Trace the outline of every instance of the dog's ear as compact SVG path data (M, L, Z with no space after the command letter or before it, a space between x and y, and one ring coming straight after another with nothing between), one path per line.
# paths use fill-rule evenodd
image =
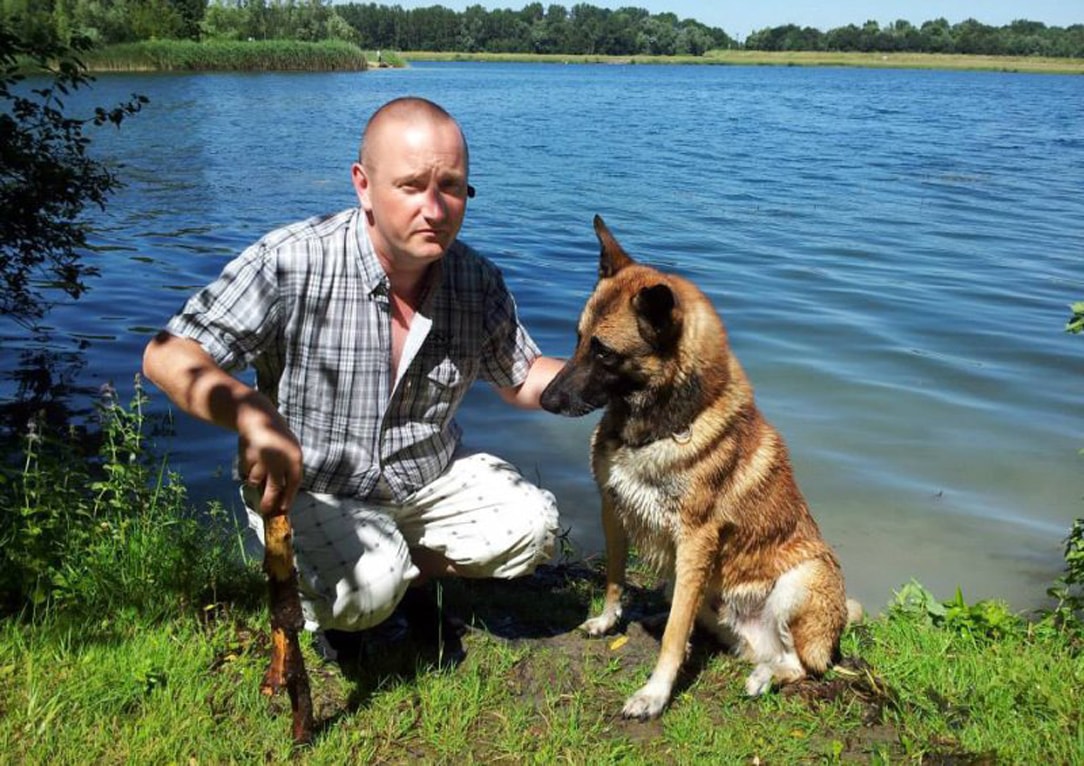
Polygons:
M595 231L601 247L598 274L600 280L614 276L619 271L634 262L612 235L601 217L596 214L593 221Z
M633 307L636 312L638 325L642 336L658 350L668 349L676 343L681 331L682 311L671 288L663 282L640 290L633 300Z

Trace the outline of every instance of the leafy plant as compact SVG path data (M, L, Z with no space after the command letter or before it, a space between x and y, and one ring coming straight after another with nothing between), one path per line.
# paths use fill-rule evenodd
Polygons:
M1052 623L1060 629L1080 632L1084 632L1084 518L1078 518L1074 523L1065 541L1064 558L1066 565L1065 573L1047 590L1047 594L1056 601L1055 606L1043 613L1044 620Z
M1067 629L1084 632L1084 518L1077 518L1065 540L1064 557L1066 567L1065 572L1047 591L1048 595L1057 602L1053 608L1044 612L1044 621L1050 622L1060 629ZM1084 331L1084 302L1074 302L1070 307L1072 314L1066 324L1065 331L1076 335Z
M917 581L912 580L895 593L893 601L889 605L889 617L906 617L980 641L1001 639L1007 636L1023 633L1026 626L1024 619L1012 612L1004 602L997 600L981 600L972 605L967 604L959 587L952 599L942 602Z
M1077 302L1070 305L1072 313L1071 317L1067 322L1065 330L1070 333L1078 334L1084 331L1084 302Z
M98 107L91 118L75 118L65 113L67 95L94 82L79 57L91 48L89 37L73 35L69 44L22 34L0 21L0 130L0 316L6 315L27 326L33 326L48 312L47 291L58 291L77 299L86 289L85 279L97 272L82 261L80 250L87 245L87 225L79 219L89 203L103 207L108 196L121 184L114 171L88 155L90 140L84 133L86 126L120 125L124 119L138 112L147 99L134 93L131 100L109 109ZM48 84L27 88L26 72L47 76Z

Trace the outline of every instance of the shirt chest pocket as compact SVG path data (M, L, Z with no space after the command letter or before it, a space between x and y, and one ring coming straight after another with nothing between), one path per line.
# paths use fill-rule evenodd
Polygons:
M476 376L477 361L467 362L461 357L450 356L425 365L424 377L420 380L422 391L418 391L411 408L416 415L430 421L444 421L452 416Z

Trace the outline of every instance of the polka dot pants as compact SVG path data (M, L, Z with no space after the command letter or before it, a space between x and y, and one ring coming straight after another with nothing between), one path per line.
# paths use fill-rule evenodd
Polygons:
M477 453L456 458L443 475L400 504L300 492L290 512L302 603L307 629L330 628L356 631L377 625L390 615L412 581L421 573L411 560L411 549L425 549L441 555L465 576L507 578L528 574L552 556L558 525L558 512L553 494L526 481L514 466L492 455ZM258 499L243 487L250 527L262 545L264 524L257 510Z

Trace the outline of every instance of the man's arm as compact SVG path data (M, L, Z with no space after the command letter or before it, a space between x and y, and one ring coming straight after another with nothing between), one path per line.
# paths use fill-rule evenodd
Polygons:
M543 391L564 365L564 361L560 359L542 356L535 359L524 382L518 386L496 388L502 399L510 404L525 409L540 409L540 397Z
M237 432L240 438L240 470L248 484L264 488L259 511L263 517L275 512L287 513L296 495L302 476L301 447L285 421L268 398L223 370L197 342L162 331L146 347L143 359L143 373L177 406L190 415Z

